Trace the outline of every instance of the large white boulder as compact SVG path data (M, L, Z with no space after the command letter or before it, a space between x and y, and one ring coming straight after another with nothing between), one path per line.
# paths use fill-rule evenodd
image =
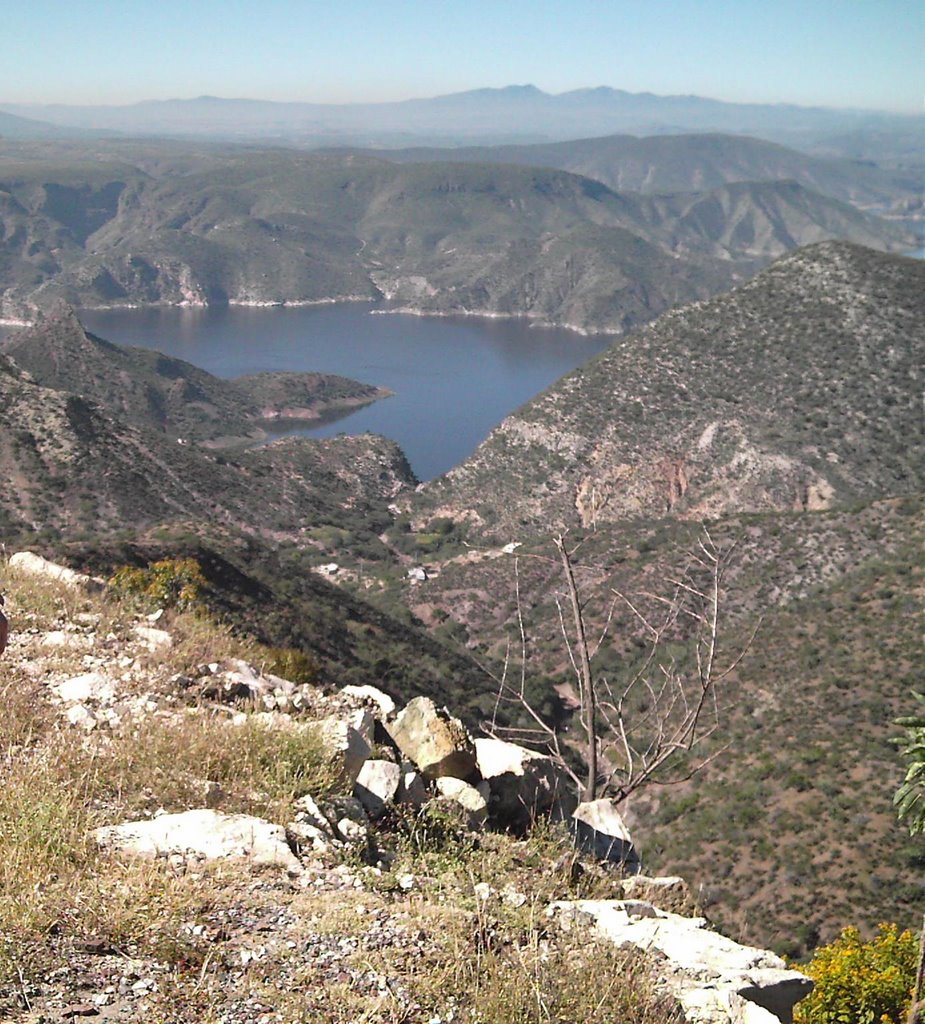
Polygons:
M341 782L351 787L355 784L361 770L371 752L370 744L364 736L351 722L336 716L332 716L312 723L310 727L319 738L326 753L333 765Z
M56 580L69 586L95 590L101 589L105 585L103 580L77 572L69 568L50 561L34 553L25 551L17 552L10 556L9 563L10 567L24 574L43 577Z
M210 809L196 809L176 814L166 814L150 819L99 828L94 831L95 840L103 848L148 858L169 857L209 860L230 858L245 859L257 866L279 866L294 874L301 874L302 866L290 848L283 828L259 818L241 814L227 814Z
M813 982L800 972L788 969L784 961L773 952L743 945L709 929L704 918L690 918L658 910L643 901L580 900L555 902L546 911L566 926L584 927L619 946L633 946L641 950L661 952L666 959L664 974L692 1024L773 1024L779 1022L790 1024L794 1005L812 990Z
M357 778L354 791L370 818L380 817L390 805L394 804L402 781L402 769L400 765L388 761L372 759L364 763Z
M640 861L631 836L613 800L604 798L580 803L572 815L572 824L577 848L600 860L620 865L628 874L640 871Z
M474 777L477 773L475 746L461 722L444 709L437 709L433 701L424 697L418 697L409 702L387 727L389 733L403 755L415 764L427 778L452 777L464 780Z
M538 816L568 817L574 810L577 804L571 780L564 770L550 757L515 744L492 738L476 738L475 743L479 773L489 784L489 815L495 823L506 827L521 828L528 827Z

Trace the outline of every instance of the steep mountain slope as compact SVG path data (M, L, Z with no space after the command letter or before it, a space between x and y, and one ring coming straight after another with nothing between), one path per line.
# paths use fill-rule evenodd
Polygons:
M728 511L815 508L925 488L925 421L920 404L925 357L925 263L843 244L825 243L792 253L728 295L666 314L657 323L621 341L506 419L465 463L423 488L416 507L474 520L480 529L509 539L520 532L618 520L628 516L665 514L706 519Z
M429 162L440 161L512 164L549 167L570 171L603 183L615 190L650 194L706 191L732 182L793 180L813 191L859 205L886 205L907 200L921 206L920 182L916 174L893 172L851 161L815 157L761 139L708 133L704 134L663 135L639 138L631 135L615 135L548 144L385 150L380 155L395 162Z
M877 248L896 248L883 245L883 221L871 218L847 203L827 198L792 181L733 182L704 193L683 193L667 196L653 196L639 206L645 223L640 231L678 255L704 253L755 270L792 249L830 239L840 239ZM893 226L892 238L908 237L904 228Z
M320 441L293 439L263 448L245 449L233 457L211 454L196 446L179 444L161 430L150 429L148 412L139 410L140 427L120 415L125 401L120 388L128 371L117 356L108 367L98 341L86 337L69 313L34 328L32 342L47 352L57 350L65 337L93 356L95 377L88 382L87 393L111 403L116 412L81 393L42 387L4 355L0 368L0 465L11 486L0 494L0 507L7 529L73 536L83 531L102 533L130 526L138 529L173 520L193 518L230 528L247 528L258 535L295 538L313 522L342 521L345 507L353 507L359 498L384 507L397 491L415 481L403 455L395 443L373 436L336 438ZM231 396L216 382L211 393L229 404ZM145 382L135 380L128 389L142 395ZM268 386L259 380L255 391ZM194 412L186 414L195 425ZM265 486L272 476L274 488Z
M316 420L385 397L386 391L334 375L266 373L229 381L218 378L186 362L150 350L118 346L85 332L75 313L66 308L42 320L39 326L14 334L3 350L41 386L80 394L139 427L161 431L171 437L197 441L223 441L266 436L263 428L273 420Z
M720 665L747 650L737 670L721 689L720 727L714 739L715 759L687 785L651 787L636 794L625 808L650 871L685 874L698 888L708 914L745 941L762 941L794 956L834 937L848 921L871 932L882 919L918 926L924 844L897 822L891 800L903 770L896 750L887 740L896 733L893 720L911 707L910 690L925 688L925 500L921 494L826 511L729 516L709 522L710 537L722 548L734 546L720 601ZM520 679L522 650L526 650L525 681L535 708L565 727L563 742L580 744L580 725L552 687L578 688L562 633L559 605L569 602L558 557L549 537L531 539L509 555L472 546L465 556L442 564L408 595L413 612L443 633L465 639L481 658L504 658L510 678ZM647 653L648 634L630 607L614 599L615 589L650 617L695 549L700 525L666 518L609 523L569 533L598 683L620 693ZM682 623L664 641L661 655L684 659L689 650Z
M201 520L171 522L127 539L100 534L88 540L56 541L42 548L47 553L105 577L123 565L143 566L163 559L195 558L208 584L202 598L211 614L238 633L275 648L299 650L307 656L320 684L328 687L348 684L375 685L401 699L423 694L443 703L447 698L447 680L458 682L458 712L471 722L481 719L495 684L484 668L465 651L426 632L406 614L393 615L311 571L311 562L294 546L276 544L249 531L226 529ZM331 483L331 477L317 476L316 484ZM370 517L367 508L358 507L358 517Z
M141 146L138 167L100 162L0 160L0 315L21 316L57 297L79 305L311 302L326 299L385 295L398 305L433 312L486 312L523 316L595 331L624 331L674 305L710 295L753 273L757 265L795 244L836 236L889 248L913 244L899 228L788 184L726 186L717 194L673 200L618 194L597 182L555 170L468 164L392 164L366 156L239 151L207 159L202 151L179 159L173 172L149 148Z

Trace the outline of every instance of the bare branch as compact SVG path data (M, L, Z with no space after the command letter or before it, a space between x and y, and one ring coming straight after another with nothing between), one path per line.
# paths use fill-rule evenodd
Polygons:
M720 636L723 577L734 545L718 546L705 528L681 571L665 576L667 592L630 596L614 587L592 647L587 638L590 615L576 579L576 569L604 580L608 571L576 562L563 534L553 538L566 594L554 596L565 651L578 685L578 714L582 735L580 743L586 774L582 782L577 771L566 762L564 744L569 744L568 733L550 725L526 696L527 630L522 610L520 580L515 561L515 587L521 663L519 686L508 679L514 655L509 645L489 735L503 732L542 746L568 774L586 801L605 791L620 801L647 783L669 784L687 780L724 752L715 748L696 758L690 755L719 732L723 707L718 695L719 686L738 667L758 632L757 626L740 652L720 666ZM593 659L600 654L613 630L618 606L623 605L644 633L645 649L631 674L615 686L593 672ZM518 706L527 725L500 730L496 711L501 704ZM686 643L688 653L680 660L669 653L668 644Z
M586 801L594 800L597 795L597 770L596 695L594 687L589 650L585 632L583 609L581 605L569 554L565 546L564 537L560 534L555 539L555 544L559 552L573 613L575 636L580 672L582 719L586 737L586 751L587 779L583 794Z

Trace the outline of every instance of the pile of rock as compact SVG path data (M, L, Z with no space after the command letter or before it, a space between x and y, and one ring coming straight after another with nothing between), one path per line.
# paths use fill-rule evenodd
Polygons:
M548 917L563 928L585 928L601 940L657 953L661 977L693 1024L768 1024L792 1020L792 1005L811 990L811 982L767 951L744 947L710 930L704 920L694 915L689 890L680 878L645 878L632 840L612 800L578 803L570 774L553 758L494 738L473 738L459 720L427 698L417 697L399 709L389 695L373 687L346 687L334 695L290 682L234 658L201 666L187 676L161 676L166 688L154 686L150 666L172 645L171 635L149 619L127 628L127 636L105 637L92 620L66 623L45 635L19 639L64 719L89 732L103 728L119 729L126 716L216 714L230 729L256 721L271 729L309 731L318 739L339 782L337 797L301 796L286 828L249 815L224 813L221 786L203 779L203 807L97 829L94 838L105 849L164 861L181 869L205 860L232 859L280 869L295 888L316 886L331 852L348 845L364 847L367 863L376 864L374 823L398 809L442 808L467 827L525 831L538 817L569 824L578 851L617 868L622 900L553 902ZM97 585L50 563L18 559L19 570L46 574L74 586ZM49 667L65 647L81 658L83 671L77 675L56 674ZM495 893L485 884L479 899L525 899L522 893ZM398 880L402 890L415 886L409 874ZM358 876L344 882L363 886Z

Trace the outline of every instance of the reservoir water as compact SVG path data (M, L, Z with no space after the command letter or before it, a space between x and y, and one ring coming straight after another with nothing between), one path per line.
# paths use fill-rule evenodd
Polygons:
M416 474L423 480L443 473L469 455L497 423L524 402L611 343L613 336L586 337L567 330L530 327L527 321L463 317L447 318L373 313L370 303L352 303L315 307L258 309L241 307L194 309L83 310L80 317L88 330L115 343L155 349L183 359L224 378L272 370L332 372L391 389L394 395L330 422L284 431L318 437L373 432L392 438L403 447Z

